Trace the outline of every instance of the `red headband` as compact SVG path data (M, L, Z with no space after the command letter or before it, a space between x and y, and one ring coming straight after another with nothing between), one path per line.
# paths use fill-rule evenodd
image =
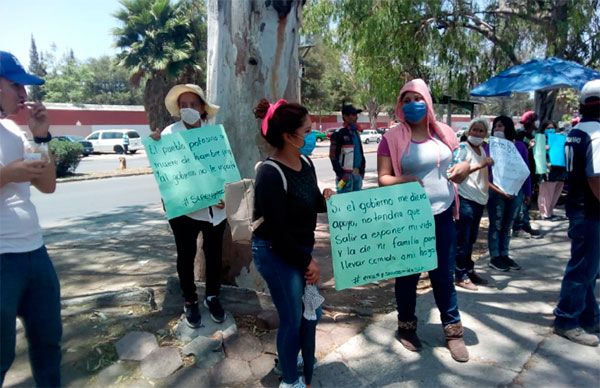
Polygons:
M269 108L265 116L262 121L261 128L263 136L266 136L268 128L268 123L274 114L277 108L278 108L282 105L287 103L287 101L283 99L279 99L276 103L272 104L270 104Z

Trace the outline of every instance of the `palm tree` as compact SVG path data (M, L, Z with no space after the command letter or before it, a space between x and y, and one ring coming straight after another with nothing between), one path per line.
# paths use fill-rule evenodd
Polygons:
M144 94L144 103L151 129L162 128L172 121L164 105L164 97L171 86L179 82L196 82L203 72L199 64L203 57L205 58L206 44L200 35L207 30L198 25L206 22L203 5L194 5L194 0L184 0L173 3L169 0L120 0L122 8L113 15L121 22L121 26L114 29L113 34L117 39L115 45L123 51L119 54L120 64L131 71L131 82L137 86L145 81Z

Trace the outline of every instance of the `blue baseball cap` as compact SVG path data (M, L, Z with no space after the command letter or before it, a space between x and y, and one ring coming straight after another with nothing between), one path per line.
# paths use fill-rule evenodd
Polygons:
M0 76L22 85L42 85L45 81L37 76L27 73L16 57L10 53L5 51L0 51Z

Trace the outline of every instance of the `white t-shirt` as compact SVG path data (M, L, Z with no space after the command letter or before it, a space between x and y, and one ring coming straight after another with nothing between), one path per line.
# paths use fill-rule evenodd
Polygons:
M34 204L30 201L30 182L16 183L11 182L0 188L0 254L29 252L40 248L43 244L42 233ZM0 166L3 167L16 160L23 159L26 148L29 144L23 132L11 120L0 120Z
M408 150L404 154L401 161L402 165L402 170L404 175L414 175L421 179L423 183L425 191L430 201L434 215L440 214L449 208L452 204L454 200L454 190L453 185L447 178L447 170L452 158L452 154L448 146L436 138L430 138L423 142L417 142L411 141Z
M483 205L487 204L489 187L488 171L487 167L485 167L468 175L468 176L462 183L458 185L458 192L461 197L468 199ZM482 155L478 155L473 148L468 142L464 142L466 153L466 157L465 161L468 161L472 167L482 164L487 156L482 146L479 147Z
M197 211L186 214L186 216L196 220L209 222L215 225L220 224L226 217L225 208L221 209L214 206L209 206L211 207L204 208ZM181 120L166 127L161 133L163 135L171 134L182 131L186 131L188 129Z

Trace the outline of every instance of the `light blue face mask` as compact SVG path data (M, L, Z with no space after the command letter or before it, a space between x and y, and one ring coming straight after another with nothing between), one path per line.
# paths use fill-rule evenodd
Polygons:
M309 134L304 137L304 144L299 150L301 154L308 156L312 153L316 146L316 140L317 140L315 131L314 133L312 130Z
M417 123L421 121L425 116L427 112L427 106L425 102L421 101L414 101L403 105L402 108L406 121L410 123Z

